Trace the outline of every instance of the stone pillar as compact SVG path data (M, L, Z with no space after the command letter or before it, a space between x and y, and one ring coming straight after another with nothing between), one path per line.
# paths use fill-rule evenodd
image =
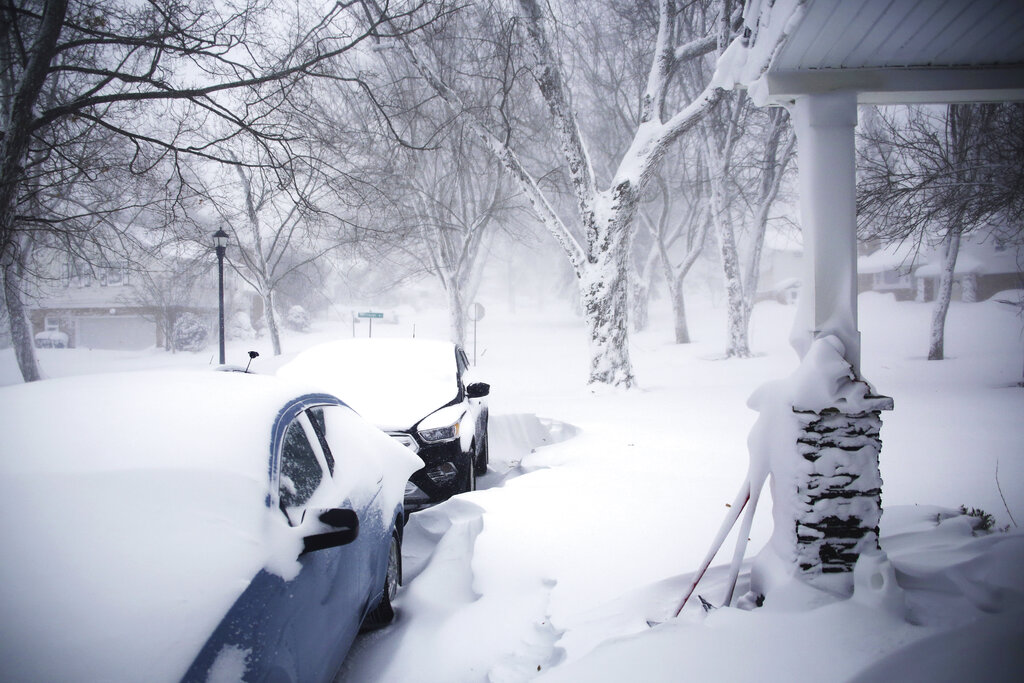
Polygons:
M868 395L865 400L867 410L853 413L843 412L838 408L828 408L818 411L793 410L803 428L796 447L804 462L799 469L803 475L797 482L796 559L802 575L813 578L818 575L851 572L861 552L878 549L878 526L881 515L881 481L878 462L881 446L880 431L881 425L880 410L892 410L892 398Z

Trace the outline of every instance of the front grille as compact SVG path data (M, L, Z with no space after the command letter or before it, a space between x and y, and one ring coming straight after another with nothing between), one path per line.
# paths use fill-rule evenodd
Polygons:
M388 433L394 440L411 449L414 453L419 451L419 447L413 437L407 433L401 432Z

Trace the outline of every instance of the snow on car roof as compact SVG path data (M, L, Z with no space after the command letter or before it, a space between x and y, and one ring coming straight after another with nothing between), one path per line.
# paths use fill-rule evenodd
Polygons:
M0 428L7 454L0 463L1 471L62 471L134 469L217 469L265 477L269 454L270 428L278 411L291 399L311 391L272 377L234 373L192 372L142 372L72 377L0 388Z
M301 353L278 371L278 375L314 383L343 400L366 419L384 429L407 429L432 412L458 397L457 369L453 342L407 338L366 338L334 341L315 346Z
M266 508L271 427L279 411L289 400L309 392L272 377L212 372L151 372L88 376L45 381L0 389L0 472L6 485L0 501L0 599L5 615L0 622L0 655L6 674L17 680L130 680L141 675L148 680L179 680L220 620L255 575L274 558L264 539L274 511Z

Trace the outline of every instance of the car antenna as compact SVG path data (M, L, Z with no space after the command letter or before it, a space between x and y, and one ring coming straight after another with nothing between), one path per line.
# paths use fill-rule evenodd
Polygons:
M246 367L245 372L248 373L252 360L259 357L259 352L252 350L248 351L249 360Z

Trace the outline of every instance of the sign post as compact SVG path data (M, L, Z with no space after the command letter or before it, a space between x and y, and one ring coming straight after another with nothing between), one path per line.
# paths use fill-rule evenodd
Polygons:
M357 314L359 318L367 318L369 323L368 338L372 337L372 323L374 319L379 319L383 318L383 313L377 312L367 311L369 312L361 312Z
M476 366L477 362L477 322L484 318L486 312L484 306L478 302L474 302L469 312L469 316L474 323L474 331L473 340L474 344L473 349L473 365Z

